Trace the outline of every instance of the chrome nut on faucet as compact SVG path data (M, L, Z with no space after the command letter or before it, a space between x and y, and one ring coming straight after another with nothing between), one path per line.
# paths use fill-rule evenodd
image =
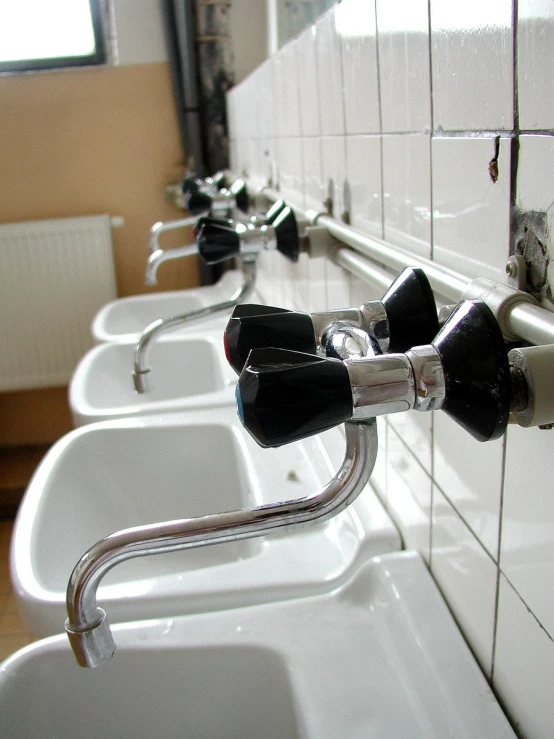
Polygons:
M247 429L261 446L271 447L298 440L345 422L410 410L428 411L442 409L480 442L495 439L504 434L509 416L512 396L510 368L502 334L490 309L482 301L462 301L430 344L413 347L404 353L351 358L344 361L287 350L273 348L252 350L239 379L237 397L240 418Z
M430 342L439 330L436 305L432 289L424 272L416 268L406 268L396 279L380 301L371 301L357 308L313 313L305 313L278 308L248 304L237 306L232 313L225 332L225 344L228 361L237 373L241 372L250 350L269 346L327 356L340 356L328 353L327 343L340 327L348 325L365 331L380 352L403 352L412 346Z

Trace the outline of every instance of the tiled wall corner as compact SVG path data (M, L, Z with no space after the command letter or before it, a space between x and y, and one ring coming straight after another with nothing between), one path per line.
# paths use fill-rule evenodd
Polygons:
M459 5L447 0L342 0L229 93L228 108L233 169L247 172L256 186L269 184L298 207L322 212L332 204L334 217L342 218L359 230L471 277L487 277L506 284L505 263L515 249L526 256L541 304L554 310L554 75L554 4L546 0L473 0ZM400 414L378 419L379 450L371 484L399 527L405 545L421 551L458 624L520 735L526 739L550 739L554 716L548 689L554 676L554 619L553 615L554 511L549 484L554 473L554 432L510 427L504 439L479 444L443 413ZM339 308L382 297L376 289L347 273L328 258L302 256L297 264L288 263L279 253L267 253L259 259L259 288L267 303L306 310Z

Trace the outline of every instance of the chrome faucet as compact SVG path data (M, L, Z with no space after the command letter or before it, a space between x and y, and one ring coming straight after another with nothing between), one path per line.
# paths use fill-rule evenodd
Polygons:
M100 583L107 572L119 563L135 557L171 552L220 543L251 538L316 521L322 521L336 515L356 499L367 483L374 467L377 451L377 432L375 418L346 423L346 449L344 461L333 479L318 492L305 498L240 510L125 529L113 534L98 542L83 555L72 572L67 589L67 618L65 628L78 663L85 667L97 667L111 658L116 648L105 611L97 605L97 591Z
M204 218L199 219L196 226L196 247L202 259L208 264L214 264L237 257L243 263L244 281L242 285L230 299L211 306L169 318L156 320L147 326L140 338L135 351L133 374L134 388L139 393L146 393L152 388L151 369L146 362L146 352L153 339L161 332L224 310L230 310L248 298L254 287L257 256L263 251L269 249L277 249L293 262L298 260L300 242L296 218L293 211L282 201L277 201L265 215L263 224L258 221L240 222L226 219Z
M313 313L305 313L264 305L241 304L234 309L226 328L224 336L228 359L234 370L240 375L251 349L270 346L325 356L329 356L325 345L329 330L348 325L362 329L381 352L403 352L413 346L427 343L433 339L439 330L439 324L434 296L425 272L417 268L405 268L393 282L381 300L376 300L365 303L359 307Z
M153 285L157 284L157 271L160 265L165 262L171 260L191 256L197 254L198 250L195 243L185 245L168 249L162 249L159 244L159 237L165 232L172 230L189 227L193 227L198 222L198 217L195 216L163 222L159 221L152 225L150 232L149 253L145 275L145 284L149 285Z
M148 325L141 336L135 350L133 372L133 379L136 392L144 393L152 390L152 369L147 363L147 351L154 340L161 333L172 329L192 321L198 320L223 311L230 310L238 304L247 299L252 293L255 285L256 275L256 259L246 255L241 261L243 276L243 282L235 292L228 299L212 305L175 316L163 319L157 319Z
M195 239L194 243L162 250L159 242L160 236L165 232L188 227L194 227L196 232L204 221L204 217L212 212L218 213L213 202L212 209L199 212L195 215L189 217L154 223L150 230L149 253L145 274L145 285L157 285L157 269L166 261L190 256L200 253ZM278 200L266 213L249 215L243 222L251 228L270 224L286 206L283 200Z

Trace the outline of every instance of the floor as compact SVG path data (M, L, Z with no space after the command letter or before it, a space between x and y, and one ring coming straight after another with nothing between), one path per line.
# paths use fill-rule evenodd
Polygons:
M34 636L27 629L19 617L9 575L9 548L14 519L8 518L0 520L0 661L4 659L17 650L35 640Z

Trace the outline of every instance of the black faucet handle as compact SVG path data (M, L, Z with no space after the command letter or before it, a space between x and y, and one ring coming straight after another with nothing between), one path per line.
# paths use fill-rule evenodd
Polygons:
M511 400L511 379L507 349L500 329L492 312L484 302L463 300L456 308L432 342L441 359L445 384L445 399L441 409L479 441L498 439L504 432L508 423Z
M243 212L247 213L250 205L250 200L246 183L244 180L239 178L233 182L228 191L234 199L236 207Z
M251 305L243 305L234 310L228 322L224 336L224 342L227 359L235 371L240 374L251 350L264 348L269 346L312 354L316 354L316 341L312 321L309 314L290 310Z
M291 261L297 262L299 258L300 246L298 228L296 218L293 211L289 206L282 207L275 217L270 222L275 231L277 246L277 250Z
M213 198L210 195L198 188L199 189L190 189L185 192L184 204L188 211L193 215L200 215L209 211L211 207Z
M390 339L388 352L404 352L414 346L430 343L439 330L439 326L435 298L427 276L421 268L405 268L391 285L381 300L387 316Z
M302 439L338 425L351 418L353 410L350 380L344 363L339 360L322 358L300 352L271 348L253 349L240 376L236 391L238 412L244 426L262 447L274 447Z
M202 218L196 229L196 242L199 254L207 264L215 264L229 259L239 254L240 250L240 239L234 227L233 221L206 217Z

